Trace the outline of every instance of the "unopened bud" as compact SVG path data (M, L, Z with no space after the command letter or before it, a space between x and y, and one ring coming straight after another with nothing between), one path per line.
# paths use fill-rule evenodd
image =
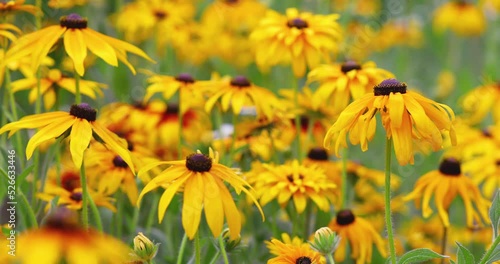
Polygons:
M229 252L236 248L240 243L241 241L241 236L238 235L238 238L233 240L231 240L229 232L229 228L228 230L227 228L223 230L222 235L223 241L224 239L225 247L226 251Z
M339 243L340 239L329 227L322 227L316 231L314 236L314 240L313 242L309 242L311 247L315 250L324 255L333 254L337 248Z
M134 250L135 256L139 259L143 261L150 261L156 256L158 249L159 244L155 244L141 232L140 231L133 241L134 243Z

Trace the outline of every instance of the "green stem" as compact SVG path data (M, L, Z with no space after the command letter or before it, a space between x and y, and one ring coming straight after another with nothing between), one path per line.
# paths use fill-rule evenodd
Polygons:
M216 262L218 259L220 255L220 251L217 251L209 263L212 264L216 263Z
M80 78L79 74L75 72L74 76L75 82L75 90L76 88L75 97L75 104L80 104L82 99L81 99L80 82Z
M341 181L341 209L346 208L348 195L347 194L347 163L348 157L347 159L348 152L346 148L345 148L341 151L343 151L342 156L342 162Z
M200 238L199 231L197 231L194 239L195 253L195 264L201 264L201 251Z
M326 255L327 261L327 263L334 264L335 264L334 257L333 259L333 254L328 254Z
M96 226L98 231L103 232L102 219L101 221L100 213L95 203L89 193L87 193L88 197L87 196L88 202L88 203L92 212ZM121 227L121 225L118 225L118 227Z
M386 147L385 151L386 156L385 165L385 219L388 236L389 241L390 257L392 264L396 264L396 256L394 239L393 230L393 226L391 214L391 192L390 188L391 184L390 185L391 177L391 161L392 141L389 137L386 140Z
M84 229L88 229L89 227L88 202L89 204L88 197L89 199L87 181L85 171L84 161L83 161L80 168L80 172L82 191L82 224Z
M10 72L8 68L6 68L5 71L5 82L6 88L9 92L9 98L11 109L13 120L11 121L18 121L19 117L17 111L15 99L14 94L12 90L11 83ZM20 157L24 157L25 156L23 148L20 146L24 145L22 144L21 135L17 132L15 136L16 144L16 152L19 153ZM20 166L24 168L25 162L24 158L20 158Z
M443 233L441 247L441 255L445 255L446 251L447 239L448 229L445 225L443 228ZM442 258L441 260L441 264L444 264L445 262L445 258Z
M146 220L145 229L145 233L151 233L152 226L154 221L154 216L157 211L157 206L159 198L158 199L158 194L155 192L153 195L152 202L152 206L150 209L152 210L150 210Z
M187 236L185 233L182 239L180 247L178 252L177 261L176 263L179 264L183 263L182 262L185 249L187 242Z
M219 235L218 239L219 241L219 245L221 254L222 254L224 261L225 264L229 264L227 253L225 247L225 246L222 235Z
M489 260L491 256L495 251L495 250L500 243L500 236L497 236L490 247L489 248L483 256L480 261L479 264L486 264Z
M27 210L29 220L31 224L32 225L27 227L29 228L38 228L38 224L36 218L36 216L27 198L19 186L18 187L16 182L16 191L17 195L21 198L22 205L23 203L23 208ZM8 175L8 174L4 171L0 169L1 174L5 177L7 182L11 181Z

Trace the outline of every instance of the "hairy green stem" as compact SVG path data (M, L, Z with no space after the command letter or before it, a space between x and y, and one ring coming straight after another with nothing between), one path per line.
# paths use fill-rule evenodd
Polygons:
M334 257L333 259L333 254L328 254L326 255L327 259L327 263L334 264L335 264Z
M224 261L225 264L229 264L227 253L225 247L225 246L222 235L219 235L218 239L219 243L220 251L223 257Z
M82 224L84 229L88 229L89 227L89 218L88 207L89 199L87 181L85 170L84 162L83 160L80 169L80 174L82 190Z
M393 231L393 226L391 212L391 183L391 163L392 139L388 138L386 140L386 147L385 151L386 156L385 165L385 219L388 236L391 263L396 264L396 258L395 245Z
M492 244L483 256L480 261L479 264L484 264L488 263L488 261L493 253L495 252L495 250L500 243L500 236L497 236L494 240Z
M177 261L176 263L178 264L182 264L183 257L187 242L187 236L188 235L184 234L182 239L180 247L178 252Z
M194 241L195 251L195 264L201 264L201 249L200 238L199 231L197 231L195 235Z
M75 104L80 104L82 99L81 97L80 84L80 78L79 74L75 72L74 76L75 82L75 90L76 88L75 97Z
M447 241L448 229L445 225L443 228L443 233L441 247L441 255L445 255L446 251ZM445 262L445 258L442 258L441 260L441 264L444 264Z

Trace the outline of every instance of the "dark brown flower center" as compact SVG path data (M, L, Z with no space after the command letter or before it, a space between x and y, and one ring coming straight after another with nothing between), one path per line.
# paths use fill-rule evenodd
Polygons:
M113 162L114 166L120 168L128 168L128 164L119 156L115 156L112 162Z
M307 156L309 159L313 160L324 161L328 160L328 155L327 151L323 148L319 147L315 147L310 150Z
M73 13L66 16L61 17L60 20L60 26L62 27L66 27L72 29L83 29L87 28L87 19L82 18L81 16L75 13Z
M294 179L293 175L289 174L291 175L287 175L286 179L287 177L287 179L290 183L294 183ZM300 173L298 179L302 180L303 178L304 180L304 176L301 174Z
M175 79L178 81L183 82L187 84L190 83L194 83L195 81L194 79L190 74L186 73L182 73L178 75Z
M56 211L48 216L44 224L44 227L49 228L60 230L71 230L80 229L78 222L78 216L75 211L68 209L64 207L58 207Z
M391 94L392 93L399 93L403 94L406 93L407 89L407 85L395 79L386 79L379 84L374 87L374 95L377 96L386 96Z
M300 18L296 18L294 19L290 20L287 22L287 26L291 28L303 29L308 27L308 22Z
M165 11L161 10L155 10L153 13L155 17L159 20L162 20L168 16L168 15Z
M492 138L493 136L490 129L486 128L482 130L482 134L483 136L488 138Z
M345 209L339 211L336 216L336 221L338 225L348 225L354 222L355 218L355 217L351 210L347 209Z
M82 201L82 193L80 192L75 192L71 194L70 197L71 200L78 202Z
M301 258L300 256L297 260L296 258L295 264L311 264L312 262L312 261L309 257L303 256Z
M66 190L70 192L71 192L75 189L81 187L81 185L80 176L77 174L73 172L66 172L61 175L61 186Z
M351 61L347 61L341 65L341 70L344 74L352 70L359 70L361 69L361 65L360 65L354 61L349 60Z
M178 104L172 103L173 104L168 104L167 106L166 115L175 115L177 116L179 112L180 111L179 106Z
M457 159L453 158L445 158L441 163L439 167L439 171L443 174L447 176L457 176L461 175L461 170L460 163Z
M96 117L97 111L89 106L89 105L85 103L82 103L78 105L72 105L70 109L70 115L72 115L78 118L85 119L91 122L96 120Z
M189 155L186 159L186 167L190 170L196 172L209 172L212 166L212 159L209 157L203 154L197 153L196 153Z
M235 76L230 82L231 85L233 86L237 86L239 88L250 87L251 85L250 81L244 76Z

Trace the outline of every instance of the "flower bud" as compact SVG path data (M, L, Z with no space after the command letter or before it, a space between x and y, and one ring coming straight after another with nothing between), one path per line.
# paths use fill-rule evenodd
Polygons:
M311 247L322 254L325 255L333 254L333 253L337 249L340 238L328 227L321 227L323 228L318 229L315 233L313 242L309 242Z
M238 236L238 238L234 240L231 240L230 238L229 229L225 228L222 233L222 237L224 241L226 251L229 252L236 248L240 243L241 241L241 236Z
M156 256L158 249L159 244L155 244L141 232L140 231L133 241L134 243L134 250L135 256L139 259L143 261L150 261Z

